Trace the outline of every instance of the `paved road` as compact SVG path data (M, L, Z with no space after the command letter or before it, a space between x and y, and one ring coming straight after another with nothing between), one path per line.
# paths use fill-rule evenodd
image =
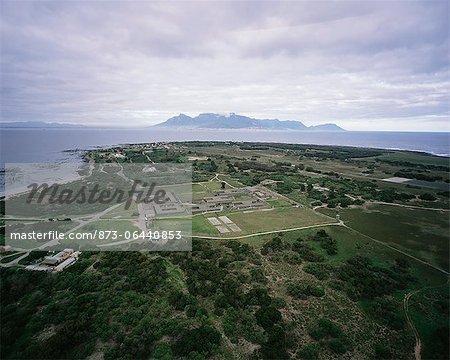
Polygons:
M18 262L23 259L29 255L29 251L27 252L15 259L10 262L6 263L0 263L0 267L20 266L22 266L23 265L18 265ZM16 255L15 253L14 255Z

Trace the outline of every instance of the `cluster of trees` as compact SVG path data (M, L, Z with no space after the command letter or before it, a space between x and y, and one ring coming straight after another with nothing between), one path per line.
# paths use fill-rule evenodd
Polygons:
M394 173L394 176L420 180L433 182L436 181L440 181L443 179L442 176L436 175L430 175L422 173L416 172L411 172L413 171L407 169L403 169Z
M275 306L267 306L266 307L262 307L255 313L258 324L265 330L268 339L262 345L260 350L261 356L265 359L290 359L287 350L289 344L286 335L285 325L280 312Z
M325 260L324 256L318 253L314 250L312 246L302 241L304 240L300 238L292 244L292 250L298 253L301 258L306 261L311 262L322 262Z
M337 241L330 236L328 234L325 230L321 229L312 237L312 240L317 241L319 242L321 247L326 250L327 254L331 256L332 255L336 255L338 252L337 245Z
M218 166L215 162L214 160L209 159L206 161L201 161L195 160L193 163L193 170L197 172L200 171L208 173L213 173L217 172L218 168Z
M274 237L265 243L261 249L261 255L271 255L273 256L278 253L283 253L283 259L288 263L295 265L300 264L302 260L310 262L322 262L325 260L324 256L315 251L313 247L301 238L296 239L292 244L282 239L282 233ZM314 240L320 241L322 247L332 254L337 253L336 241L327 235L323 230L316 233L311 239Z
M310 343L304 345L299 352L299 355L301 359L310 360L317 360L319 355L320 350L320 346L318 344L314 343Z
M374 299L368 305L368 311L377 321L390 327L397 330L402 329L406 323L403 310L402 312L402 303L394 298L390 296L382 296Z
M359 204L359 201L357 200L354 201L346 196L341 196L343 197L327 198L327 200L325 202L327 203L327 207L330 208L334 208L338 206L338 205L343 208L345 208L349 206L349 205L358 204Z
M269 150L274 149L285 150L298 155L318 159L337 159L346 160L354 158L360 158L378 156L387 152L384 150L370 149L350 147L338 147L323 145L289 144L277 143L269 144L271 145L260 143L247 143L243 144L238 144L241 150Z
M276 187L276 191L281 194L288 194L295 190L295 189L299 189L299 190L304 192L306 187L304 183L293 182L288 180L285 180L285 181L277 183Z
M417 197L415 195L403 192L398 192L393 189L384 189L382 190L375 190L370 192L363 195L363 198L367 200L374 200L391 203L395 201L405 202Z
M310 336L317 341L322 345L326 346L333 352L337 354L343 354L351 348L351 344L348 338L338 326L333 322L324 318L320 318L317 322L309 331Z
M292 252L288 252L290 253L285 253L283 257L284 262L285 262L291 265L300 265L302 262L302 260L299 254Z
M322 263L312 263L305 265L303 268L304 271L315 276L317 279L322 280L327 280L332 272L334 268L330 264Z
M287 286L287 293L291 296L295 298L295 299L304 300L311 296L316 297L321 297L325 295L325 291L323 287L319 286L312 282L306 281L290 283Z
M396 263L390 268L384 268L374 265L369 258L362 256L356 256L350 259L336 270L336 274L339 279L345 282L345 287L349 297L355 300L363 300L361 299L371 300L377 297L391 294L396 291L406 289L409 282L413 280L407 268Z
M285 163L281 163L277 162L272 164L253 161L240 161L233 163L234 167L242 171L249 170L257 171L265 173L272 173L276 172L280 173L287 172L295 172L296 170L295 168L290 166L290 162L287 166Z
M272 253L281 251L288 250L290 249L290 245L288 243L284 242L280 236L275 236L275 237L268 241L264 244L261 250L262 255L267 255L268 253Z
M86 358L92 353L98 340L109 343L104 355L105 359L135 359L155 357L154 350L169 357L189 356L206 357L215 352L221 343L221 335L210 321L206 311L195 297L184 290L173 288L177 285L169 279L169 271L174 272L173 264L165 258L134 252L108 252L99 254L84 252L77 263L58 275L12 269L1 269L1 299L2 313L1 358ZM173 316L175 311L184 311L188 317ZM164 336L172 340L166 346L160 342Z
M245 244L230 240L224 243L223 247L213 247L204 241L198 242L194 240L194 246L196 250L196 257L172 255L171 259L185 274L189 294L200 301L197 307L202 307L207 318L207 309L199 304L205 302L211 304L215 315L220 317L223 331L231 341L237 342L240 338L244 338L248 341L260 345L259 356L263 358L272 358L276 352L278 358L288 358L287 350L288 344L286 340L286 328L280 312L277 308L285 306L284 300L272 297L265 286L267 279L259 266L261 260L252 248ZM180 299L186 299L187 295L174 294L172 302L180 309L187 303L188 308L190 303ZM266 248L275 251L284 246L275 238Z
M347 147L343 147L335 148L337 147L317 146L310 146L311 151L305 151L302 155L306 157L322 160L341 160L346 161L356 158L372 157L375 156L380 155L384 152L379 150L373 149L357 148Z
M321 191L313 190L313 187L308 185L308 196L312 199L326 203L328 207L333 208L339 205L342 207L346 207L350 205L362 205L365 201L359 199L353 200L346 195L360 196L366 200L374 200L386 202L392 202L396 201L405 202L416 198L416 195L404 192L398 192L393 189L380 189L376 183L368 181L361 181L352 179L342 178L321 177L321 178L314 180L310 180L309 182L313 181L322 187L325 187L331 190L327 194Z
M431 346L425 347L425 358L434 359L448 359L449 351L449 342L450 342L449 338L450 330L448 325L443 325L433 330L430 336L433 340L433 345Z
M201 354L210 354L221 342L221 335L213 326L203 325L199 327L191 329L184 329L181 335L174 344L173 349L174 354L179 357L185 357L189 355L192 357L201 356Z
M282 194L287 194L297 189L301 191L306 191L306 185L305 183L308 177L302 175L296 174L285 173L283 174L271 174L266 178L277 181L275 190Z
M347 196L345 192L351 193L355 192L349 184L344 184L348 179L325 181L323 179L318 182L323 187L329 186L329 191L324 192L324 191L315 190L310 182L307 187L308 193L308 197L317 201L313 204L321 205L322 203L326 203L328 208L334 208L339 205L342 207L347 207L350 205L360 205L365 202L358 199L354 200ZM335 181L339 185L337 186L335 185ZM362 192L356 192L359 194Z
M334 177L339 179L341 177L338 173L331 171L327 171L329 172L325 172L322 174L332 177Z
M436 198L433 194L427 193L422 193L424 194L419 195L419 199L427 201L435 201L436 199Z
M266 340L266 335L264 331L257 323L256 318L252 309L243 309L228 307L224 313L221 322L224 333L232 343L237 344L240 338L243 338L252 343L257 344L263 344Z
M140 150L128 149L123 149L123 152L126 157L127 158L114 158L113 162L119 162L138 163L148 163L148 159L147 158Z
M277 253L283 253L283 259L288 263L295 265L300 264L302 260L310 262L322 262L325 260L324 256L315 251L313 247L301 238L296 239L292 244L282 239L282 234L279 234L264 244L260 251L262 255L273 255ZM313 239L320 238L321 243L323 243L324 249L335 245L335 240L331 239L327 234L323 236L322 232L319 232L311 238Z
M165 149L161 148L162 149L153 149L147 153L147 154L152 161L156 163L164 163L166 162L181 163L185 161L185 154L182 152L178 150L169 149ZM148 161L147 157L144 157L146 160L141 162L148 162ZM132 162L136 162L138 161L134 161ZM128 158L128 153L127 156Z
M321 174L322 172L322 171L318 169L314 169L313 167L309 166L305 168L305 171L309 172L318 173L316 174Z
M379 158L376 158L375 161L379 162L383 162L391 165L398 166L414 168L426 170L432 170L448 172L450 171L450 167L442 165L425 164L409 162L410 161L398 160L391 160Z

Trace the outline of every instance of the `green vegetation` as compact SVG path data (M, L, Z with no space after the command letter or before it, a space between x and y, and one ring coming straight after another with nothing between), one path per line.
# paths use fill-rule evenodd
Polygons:
M222 212L195 215L192 222L193 248L191 252L83 252L76 264L59 274L24 271L21 267L1 268L1 291L2 323L0 357L6 359L64 358L121 359L223 358L228 359L327 359L331 358L380 359L411 359L416 339L408 323L410 318L421 339L423 359L448 359L448 228L448 191L381 181L398 173L445 184L448 179L448 160L424 154L386 150L285 144L184 142L175 144L138 145L88 152L87 157L98 162L187 162L193 166L193 198L197 200L224 188L258 185L275 195L263 200L268 206L263 210L244 211L228 208ZM114 218L120 230L130 229L135 208L127 210L117 207L94 222L86 224L78 230L102 229L104 218ZM206 218L227 215L242 231L221 234ZM34 262L47 253L35 251L19 262L20 267ZM58 227L74 226L63 222Z
M373 205L363 208L339 209L340 218L350 227L366 235L384 242L431 263L443 269L449 269L449 242L448 238L449 220L448 212L443 212L413 208L405 208L396 206L382 205ZM321 209L320 211L330 216L336 215L336 211L325 209Z
M295 298L295 299L304 300L308 298L308 296L321 297L325 295L324 288L316 286L313 283L303 282L300 283L292 283L287 286L287 293L291 296Z

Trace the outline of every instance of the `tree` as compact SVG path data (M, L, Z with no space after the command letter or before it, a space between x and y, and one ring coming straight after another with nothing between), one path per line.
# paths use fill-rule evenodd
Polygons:
M277 323L281 321L282 317L280 312L273 306L263 306L257 311L255 315L258 323L260 325L265 329L267 330L271 328Z
M218 168L217 164L213 161L215 160L211 160L210 165L210 172L216 172Z
M221 340L221 335L214 327L210 326L200 326L202 327L186 330L176 342L173 346L173 350L176 355L181 356L187 356L192 352L196 352L205 354L209 354L220 344Z
M304 346L303 347L300 352L300 357L301 359L310 360L314 360L318 359L319 351L319 346L315 344L308 344Z
M418 197L422 200L429 201L435 201L436 199L437 198L433 195L429 193L425 193L423 194L422 194Z

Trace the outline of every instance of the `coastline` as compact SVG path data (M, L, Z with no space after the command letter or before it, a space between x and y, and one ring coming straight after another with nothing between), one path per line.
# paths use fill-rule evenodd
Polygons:
M144 129L98 128L70 129L60 128L26 129L0 128L1 144L1 163L46 162L78 162L84 152L101 148L107 148L129 144L137 144L163 142L185 142L192 141L225 142L276 143L338 147L347 147L422 153L442 157L450 157L450 133L385 132L371 132L349 131L330 132L308 131L226 130L222 131L200 130L191 131L187 130L182 132L171 129L154 128Z

